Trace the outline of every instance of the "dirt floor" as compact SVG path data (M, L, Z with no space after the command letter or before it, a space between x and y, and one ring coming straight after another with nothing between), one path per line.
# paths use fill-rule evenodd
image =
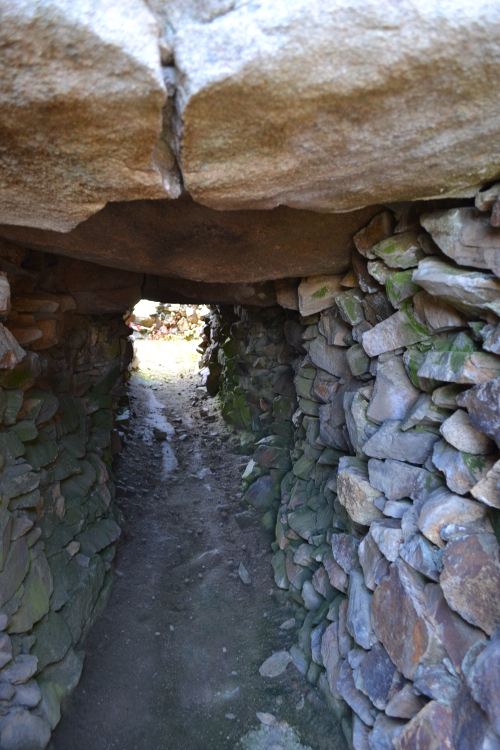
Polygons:
M233 516L246 508L241 499L241 473L248 460L234 453L233 439L219 416L218 401L197 395L195 342L139 342L140 370L133 376L129 388L132 416L124 448L114 466L118 487L116 500L124 517L123 534L116 559L115 581L109 604L85 641L86 658L81 682L67 705L49 746L50 750L214 750L242 748L301 749L297 739L314 750L344 750L346 746L336 721L292 663L280 678L261 678L258 668L273 652L292 646L295 632L282 630L279 624L293 616L293 607L273 582L271 563L271 535L260 527L258 517L248 517L242 529ZM256 712L269 713L294 728L261 726ZM242 562L252 581L245 585L236 571Z

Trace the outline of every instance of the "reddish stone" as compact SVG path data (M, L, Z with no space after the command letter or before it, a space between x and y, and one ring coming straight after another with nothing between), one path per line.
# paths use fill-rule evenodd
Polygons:
M440 583L448 605L470 623L480 628L490 636L500 624L500 550L494 534L481 533L465 535L460 538L451 539L448 543L443 556L443 571L440 578Z
M452 732L452 714L451 709L432 700L411 720L394 742L396 750L455 750Z
M382 580L374 593L371 606L373 627L376 634L383 644L389 655L398 668L408 679L412 679L419 664L442 659L447 655L426 614L426 609L423 579L399 558L390 568L390 575Z

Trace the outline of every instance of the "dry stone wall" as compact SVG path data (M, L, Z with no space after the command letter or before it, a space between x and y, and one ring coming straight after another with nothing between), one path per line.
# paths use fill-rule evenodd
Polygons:
M0 748L43 749L60 717L60 703L79 681L83 663L82 640L107 601L112 580L111 565L120 531L114 497L110 457L121 447L114 420L123 392L123 374L131 358L130 332L119 314L102 314L102 298L99 317L80 312L89 305L92 291L71 295L72 264L42 253L4 245L0 246L0 548Z
M500 284L497 261L500 237L495 227L499 185L476 196L476 204L425 214L425 205L380 212L354 239L351 271L341 276L312 277L277 284L277 299L289 309L280 315L274 307L263 314L236 309L237 326L226 321L226 334L249 325L247 339L220 335L224 412L239 428L265 423L269 435L259 442L243 478L251 483L245 498L267 516L277 515L273 563L277 586L288 590L301 626L291 654L295 666L319 689L341 722L348 741L355 750L405 750L421 748L491 749L500 747L500 606L499 490L500 468ZM287 432L279 420L262 418L262 395L274 410L282 397L257 378L258 343L293 338L296 355L292 360L295 394L288 392ZM265 375L275 372L279 361L270 348ZM267 482L272 487L267 497L260 489ZM279 493L270 478L281 481Z

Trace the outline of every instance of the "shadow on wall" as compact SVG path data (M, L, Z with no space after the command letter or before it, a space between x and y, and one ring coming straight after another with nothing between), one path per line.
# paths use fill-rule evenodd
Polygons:
M112 580L110 569L120 531L114 497L111 467L112 456L120 447L114 420L123 391L123 380L133 353L127 329L120 314L106 314L117 303L110 288L109 297L77 286L78 275L74 262L4 244L0 246L0 431L0 491L1 495L0 578L0 699L1 703L0 740L1 748L44 748L60 716L60 702L77 685L83 665L82 641L107 601ZM80 274L80 283L85 285L85 274ZM87 314L92 304L96 315Z

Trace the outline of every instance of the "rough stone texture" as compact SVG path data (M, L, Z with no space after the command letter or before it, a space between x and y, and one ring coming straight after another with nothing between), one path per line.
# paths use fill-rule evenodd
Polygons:
M421 532L434 544L440 547L445 547L445 542L441 539L440 532L448 523L455 523L464 525L485 518L487 509L482 504L449 492L445 489L441 488L433 492L423 506L418 519L418 526Z
M421 573L431 580L438 581L442 568L442 555L432 544L419 533L414 533L407 538L404 529L403 536L405 539L404 543L399 549L399 554L402 559L417 571Z
M389 577L383 579L375 591L372 601L372 622L376 635L381 641L395 665L408 679L412 679L419 663L428 663L444 656L443 647L426 615L425 608L424 586L420 577L402 560L397 560L391 567Z
M451 733L453 750L493 750L497 745L490 720L464 683L489 635L500 622L498 599L500 560L493 530L498 531L498 503L498 454L485 432L498 437L496 380L479 389L468 387L478 380L487 380L499 367L497 354L484 352L495 328L496 280L487 273L445 264L449 279L456 273L455 298L460 299L472 291L476 295L472 319L438 297L420 289L398 265L425 264L420 254L436 255L439 250L419 225L420 205L392 206L397 222L380 222L355 237L361 251L328 308L298 320L289 306L283 330L294 352L293 383L300 407L294 412L294 390L276 411L287 419L271 428L290 439L291 468L281 482L273 564L278 582L302 608L299 645L290 647L295 666L313 683L317 682L333 711L342 721L347 740L363 750L394 750L396 741L413 750L446 746ZM407 313L407 323L401 327L402 347L368 358L360 349L360 340L393 315L388 299ZM272 390L255 388L257 353L251 339L236 338L238 353L231 362L235 371L241 366L240 393L249 389L255 403L272 398ZM260 441L244 480L260 481L254 469L279 464L284 473L290 464L283 448ZM396 267L386 281L386 290L368 291L365 262L377 250ZM405 346L414 325L407 312L413 310L414 322L423 321L429 330L421 340ZM234 324L220 333L221 341L237 330ZM262 349L267 341L263 328L258 328ZM288 286L296 291L300 279L293 279ZM313 657L312 669L306 665L309 652Z
M422 226L429 231L433 239L443 252L460 265L471 266L482 269L488 268L500 277L500 233L492 226L488 216L474 208L459 208L454 210L424 214L421 220Z
M497 461L493 466L479 482L471 488L470 492L475 498L488 505L495 508L500 508L500 461Z
M423 321L431 332L436 333L443 332L466 326L467 322L466 317L453 307L439 298L433 297L425 291L419 291L413 298L414 309L419 319Z
M483 631L478 628L472 626L449 608L440 585L430 583L425 586L425 595L427 616L435 628L451 660L453 667L458 674L462 674L462 665L464 658L474 644L483 643L486 637Z
M383 556L371 533L368 533L361 542L358 549L359 561L363 570L365 583L365 584L372 592L375 588L374 576L376 568Z
M341 280L342 276L327 276L315 275L302 280L298 288L299 310L301 315L305 316L313 314L330 307L334 304L336 295L342 291Z
M373 503L380 493L371 487L369 482L365 463L356 459L344 458L339 461L338 486L338 498L355 522L368 526L372 521L383 517L381 512Z
M380 209L376 206L345 214L322 214L293 210L283 207L270 211L217 211L198 205L186 196L178 200L138 201L112 203L68 233L0 225L0 235L13 242L125 270L201 282L236 284L316 274L334 274L346 271L349 266L353 235ZM208 298L199 296L201 303Z
M0 746L6 750L44 750L50 738L50 726L44 719L29 712L22 708L20 711L10 714L3 725L0 729Z
M425 340L429 337L429 329L415 316L412 304L404 303L399 311L390 317L379 323L375 327L363 334L362 343L367 354L371 357Z
M432 295L437 296L460 310L473 315L477 314L482 315L492 304L494 310L500 290L500 281L491 274L483 271L469 271L435 258L426 258L420 262L418 267L413 274L413 281L421 286Z
M429 471L420 467L391 459L384 461L371 458L368 462L368 470L371 485L385 495L389 500L396 501L408 497L414 500L427 498L429 494L443 483L442 479Z
M470 389L458 397L458 404L467 408L473 426L493 439L500 448L500 378L496 378L482 385L478 385Z
M385 710L387 715L394 718L409 719L419 712L423 706L424 702L415 689L412 683L408 681L401 690L392 697Z
M328 683L331 693L334 698L339 698L340 694L337 688L337 679L338 679L341 661L338 645L338 623L334 622L326 628L325 632L322 639L321 650L322 661L325 667Z
M384 710L390 700L402 687L404 683L404 679L398 671L384 648L381 644L376 644L366 656L361 665L361 671L363 678L364 687L369 697L375 706L380 710Z
M481 652L467 676L467 683L475 700L486 713L495 731L500 735L500 641L498 631Z
M419 396L419 390L410 382L401 357L393 357L383 362L378 364L374 391L367 412L368 419L379 424L390 419L404 419L408 410L415 402Z
M395 2L386 7L374 2L362 7L347 0L333 6L324 0L312 8L306 0L299 0L279 6L256 6L243 4L207 17L193 12L185 22L180 11L172 44L179 75L177 127L182 130L182 170L186 187L197 201L217 208L272 207L281 203L302 208L344 210L373 203L444 194L490 179L498 173L496 138L497 108L489 96L492 84L486 74L497 59L496 14L484 15L464 1L439 13L431 3L403 8ZM455 48L468 48L468 64L458 63ZM307 93L291 111L289 104L299 91ZM411 53L405 41L408 33L412 36ZM242 45L240 29L247 31ZM457 110L463 118L457 126Z
M452 731L452 714L451 709L432 700L412 719L395 741L396 750L448 750L455 750Z
M500 549L493 534L469 534L449 541L443 556L443 572L440 578L440 583L448 605L457 612L468 622L480 628L491 635L500 624L500 600L497 594L500 586Z
M346 625L348 630L358 645L367 650L377 643L378 641L371 624L371 601L372 595L368 591L364 583L364 578L361 572L359 570L351 572L350 576L349 593L349 605L347 611Z
M483 433L478 431L472 426L470 417L467 413L459 409L441 425L440 432L449 444L450 444L458 450L477 455L484 455L489 453L493 450L493 445Z
M458 750L469 750L469 748L477 748L481 750L497 750L499 743L498 737L493 731L489 724L487 716L473 698L471 693L467 686L463 684L451 704L454 747Z
M346 702L368 726L373 726L374 722L374 718L372 714L373 709L370 701L361 691L356 688L351 667L348 661L344 660L340 667L337 682L337 689Z
M320 336L312 342L309 350L309 354L313 363L322 369L337 377L348 376L350 372L347 362L345 350L343 347L337 347L329 346L324 337Z
M418 370L418 377L460 384L469 384L486 383L493 378L498 378L500 371L500 358L485 352L475 352L471 353L451 351L440 352L431 350L425 357L423 363Z
M401 521L397 519L382 519L384 520L374 521L370 526L370 532L374 540L385 558L392 562L396 560L399 554L400 547L403 542L403 535L401 529Z
M8 44L9 52L1 67L2 142L9 152L2 158L2 184L0 217L2 222L67 231L111 201L145 198L177 197L181 190L174 163L153 154L162 127L161 114L166 98L158 51L157 28L154 17L145 4L136 0L127 0L121 4L118 23L114 2L104 2L91 12L86 4L63 1L36 7L28 3L20 4L4 3L1 12L1 46Z
M445 440L435 443L432 459L434 466L444 473L448 487L454 492L463 495L469 491L480 481L484 478L493 466L495 459L490 456L477 456L459 451L447 444Z
M364 444L363 449L368 457L380 459L390 459L417 464L423 464L432 453L434 445L439 439L439 435L424 428L413 430L401 431L401 421L395 419L386 421L372 437Z

